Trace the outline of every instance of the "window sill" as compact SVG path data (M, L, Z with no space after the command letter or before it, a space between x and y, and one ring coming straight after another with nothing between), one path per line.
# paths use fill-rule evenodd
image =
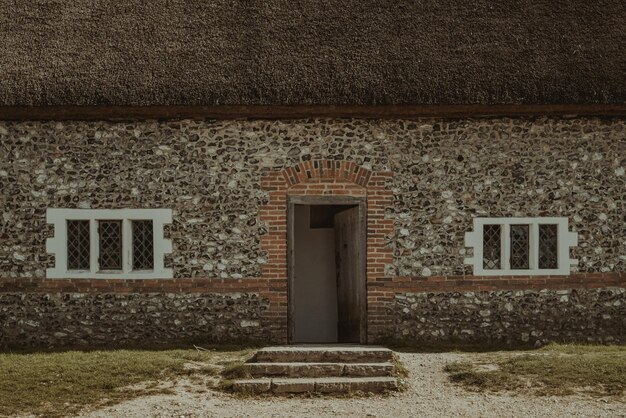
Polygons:
M571 266L578 265L578 260L570 258L569 249L578 245L578 237L576 232L569 232L568 217L507 217L489 218L475 217L473 221L473 231L465 233L465 247L473 248L473 256L464 259L464 263L473 266L473 274L477 276L566 276L571 274ZM552 269L538 269L539 251L537 233L539 225L550 224L557 225L557 252L558 268ZM508 232L511 225L528 225L530 229L528 256L528 261L531 268L527 269L511 269L509 262L511 240ZM504 269L491 270L484 268L483 250L484 242L484 229L485 225L502 225L500 243L500 264Z
M503 270L488 270L475 267L473 275L478 276L568 276L572 273L567 265L567 271L560 269L527 269L519 270L521 269ZM464 264L472 264L473 259L466 259Z
M166 269L159 271L134 271L130 272L112 271L99 271L95 272L85 271L74 271L58 272L54 270L48 269L46 277L50 279L140 279L173 279L173 269Z

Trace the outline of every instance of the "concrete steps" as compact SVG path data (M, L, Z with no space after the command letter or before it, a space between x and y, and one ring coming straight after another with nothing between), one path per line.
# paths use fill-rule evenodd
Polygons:
M354 377L350 378L346 377L319 377L315 378L294 378L256 379L238 380L234 382L233 388L236 392L253 394L270 393L282 394L297 393L331 393L338 394L354 392L375 393L397 390L398 386L397 378L391 377Z
M249 363L244 366L250 375L254 377L272 377L276 376L287 377L316 377L320 376L333 377L347 376L356 377L373 377L390 376L393 371L393 364L388 362L386 363L305 363L296 362L292 363Z
M374 363L389 362L393 360L393 352L387 348L381 347L355 346L279 346L275 347L267 347L260 350L255 354L255 362L349 362Z
M393 352L387 348L360 346L334 346L294 346L270 347L259 350L250 361L244 364L244 369L251 378L236 380L232 383L232 389L237 392L253 394L268 393L282 394L297 393L318 393L341 394L353 392L378 393L398 390L398 382L394 375Z

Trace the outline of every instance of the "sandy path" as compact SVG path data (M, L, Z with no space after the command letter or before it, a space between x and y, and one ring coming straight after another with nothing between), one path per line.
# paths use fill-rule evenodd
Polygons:
M626 417L626 403L604 399L589 398L577 396L555 397L534 397L521 395L481 394L471 393L450 384L442 368L448 362L460 360L472 354L441 353L431 354L401 354L400 358L411 372L409 389L405 392L384 397L348 398L344 399L324 398L275 398L239 399L223 393L211 391L199 393L187 384L179 383L175 389L177 394L144 397L86 414L85 417L266 417L325 417L348 416L397 418L402 417L562 417Z

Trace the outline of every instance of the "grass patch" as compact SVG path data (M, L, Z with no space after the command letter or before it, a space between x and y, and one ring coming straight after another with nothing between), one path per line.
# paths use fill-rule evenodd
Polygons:
M392 362L393 366L393 374L398 377L401 378L408 378L409 374L409 370L406 367L400 360L398 356L394 354Z
M221 376L226 380L230 380L230 381L238 379L245 379L251 377L243 361L235 361L233 362L228 362L224 367L221 372Z
M214 375L222 368L217 364L221 361L236 361L250 354L250 350L224 351L200 351L193 349L179 349L158 351L140 350L91 351L87 352L73 351L49 353L9 354L0 354L0 416L23 414L30 414L50 416L64 416L75 413L89 405L108 405L139 396L165 392L154 382L174 379L178 377L194 375Z
M232 392L233 390L234 380L230 379L222 379L218 384L217 388L220 390L227 392Z
M408 369L401 361L398 356L394 353L392 362L393 366L393 374L397 379L398 383L398 387L400 391L404 391L408 389L408 378L410 373Z
M626 392L626 346L562 345L553 344L532 352L518 353L500 353L480 356L474 361L451 363L444 368L449 374L450 380L471 390L484 391L524 391L540 395L564 395L576 393L585 393L590 395L623 397Z

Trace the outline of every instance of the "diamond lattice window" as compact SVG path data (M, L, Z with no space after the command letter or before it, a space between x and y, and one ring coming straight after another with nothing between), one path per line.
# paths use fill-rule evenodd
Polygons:
M172 242L164 236L164 224L172 224L172 210L164 208L111 209L48 208L46 212L46 221L54 226L54 235L46 239L46 251L54 256L54 265L46 269L46 278L61 279L65 278L106 279L118 278L125 279L150 279L173 278L173 269L165 266L165 255L172 253Z
M67 270L90 270L90 224L88 220L67 220Z
M529 269L529 225L510 225L510 267L513 269Z
M474 230L465 234L465 246L473 248L473 254L465 259L465 263L473 265L473 274L490 276L507 275L521 276L530 275L563 275L570 274L570 266L576 264L577 260L569 257L569 248L578 245L578 233L569 231L568 218L564 217L503 217L499 218L475 217L473 221Z
M558 232L557 225L551 224L546 224L544 225L539 225L539 268L544 269L554 269L558 267Z
M122 270L122 222L117 220L101 220L99 223L99 234L100 240L99 245L100 255L99 264L100 270Z
M488 270L499 269L501 268L501 225L485 225L483 231L483 268Z
M149 270L154 268L154 256L153 233L153 223L149 220L140 220L136 221L132 221L132 235L133 257L132 262L133 270Z

